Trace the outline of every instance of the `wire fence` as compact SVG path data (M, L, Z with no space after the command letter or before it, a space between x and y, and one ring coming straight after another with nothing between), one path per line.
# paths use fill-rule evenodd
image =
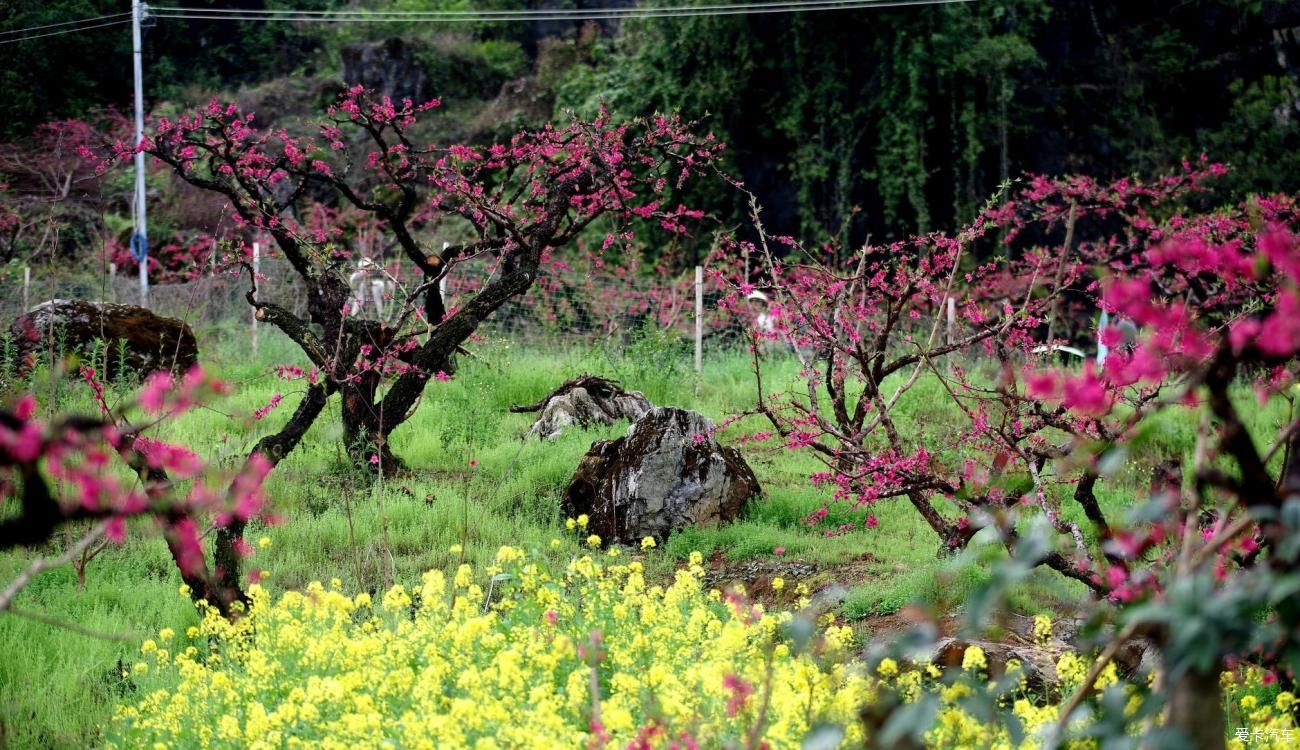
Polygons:
M247 274L241 279L231 272L198 277L190 282L153 285L149 288L148 307L157 314L182 320L197 328L248 325L253 317L246 297L249 285ZM138 280L133 274L111 273L96 277L67 277L34 269L28 278L6 286L6 292L0 299L0 315L4 321L12 321L26 310L50 300L70 299L138 305L141 297ZM299 314L307 312L305 288L285 261L277 259L263 261L265 278L260 286L263 298L277 301Z
M587 347L603 343L626 343L642 335L655 335L689 344L694 340L698 313L702 345L709 349L741 343L745 323L720 310L716 302L726 292L704 273L700 279L698 311L695 274L688 272L678 277L648 277L616 269L571 269L560 265L548 269L526 294L508 301L480 326L474 337L481 340L507 339L517 344L553 348ZM252 310L245 297L250 287L248 273L227 272L205 275L188 282L151 285L147 304L155 313L185 321L199 332L220 329L233 334L244 328L254 337ZM27 310L50 299L74 299L139 305L141 293L134 273L108 273L98 277L66 278L31 268L30 277L6 284L0 299L0 317L7 325ZM405 296L417 285L411 273L393 265L384 269L373 267L352 273L351 313L366 318L391 319L408 301ZM259 265L258 299L278 304L303 317L307 314L307 288L284 258L261 258ZM452 311L476 295L494 271L487 263L458 265L442 289L447 307Z

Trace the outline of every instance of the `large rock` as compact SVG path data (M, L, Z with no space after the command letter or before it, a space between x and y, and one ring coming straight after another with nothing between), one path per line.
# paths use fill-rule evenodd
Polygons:
M589 530L606 542L634 543L649 535L661 539L683 527L728 522L738 517L747 501L762 491L752 471L736 449L720 445L711 437L716 425L699 413L675 408L654 408L630 427L625 436L612 441L596 441L581 461L564 494L562 509L568 518L584 514L590 517Z
M419 104L431 98L433 93L429 77L419 57L419 47L401 38L390 38L380 42L351 44L342 48L340 54L343 81L350 85L360 84L398 100L409 97Z
M97 361L103 363L108 373L115 376L125 371L147 372L159 370L182 372L198 362L198 343L190 327L181 320L159 316L144 307L123 304L57 299L41 303L15 320L10 329L15 342L21 370L25 370L34 364L37 351L45 351L51 337L60 354L76 353L89 358L98 348Z
M576 426L584 429L594 425L612 425L621 420L637 421L654 407L640 392L626 391L615 382L599 376L584 375L564 383L544 399L532 405L511 407L512 412L538 412L538 416L529 430L528 437L539 436L546 439L555 439L567 428Z

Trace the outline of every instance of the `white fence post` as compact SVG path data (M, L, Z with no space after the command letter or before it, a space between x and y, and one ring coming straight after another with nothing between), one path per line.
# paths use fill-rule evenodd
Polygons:
M946 301L946 317L947 321L946 332L947 344L952 345L956 340L955 313L955 299L949 295Z
M946 344L950 346L956 342L955 301L954 297L948 296L946 299L946 330L945 332ZM954 352L949 352L944 358L949 372L952 372L954 368L953 359L952 359Z
M29 266L24 266L23 295L23 313L30 311L30 290L31 270Z
M115 281L116 283L117 263L110 263L108 267L108 283L109 301L117 303L116 286Z
M447 305L447 290L448 274L445 269L442 276L439 281L439 294L443 301L444 309ZM444 255L450 246L451 242L443 241L443 251Z
M260 243L254 242L252 246L253 277L254 290L258 288L260 273ZM254 307L252 313L252 325L251 329L252 341L252 351L255 357L258 351L258 309ZM253 299L257 299L256 291L254 291Z
M695 341L694 362L697 379L696 389L698 394L702 377L702 347L703 325L703 266L695 266L695 322L694 337Z

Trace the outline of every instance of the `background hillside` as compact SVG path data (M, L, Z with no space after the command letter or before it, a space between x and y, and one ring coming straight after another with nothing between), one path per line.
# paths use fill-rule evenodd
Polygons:
M701 119L731 145L728 167L758 191L773 230L818 242L848 230L855 241L946 228L968 217L999 184L1026 171L1111 176L1160 173L1203 152L1234 167L1225 194L1300 188L1300 4L1273 0L1142 0L1103 4L1075 0L983 0L949 5L863 11L664 19L580 24L561 22L466 24L407 23L321 24L159 19L146 36L147 97L160 109L231 94L256 110L263 125L309 113L344 81L364 82L395 95L444 99L439 138L488 142L524 125L539 125L567 107L589 112L603 102L623 116L671 108ZM20 141L48 118L82 116L96 107L130 107L130 30L128 24L0 46L0 137ZM218 3L202 0L195 6L263 9L609 7L611 0L339 2L335 0ZM0 5L0 31L130 10L125 0L4 1ZM732 191L706 191L696 198L729 226L741 215Z

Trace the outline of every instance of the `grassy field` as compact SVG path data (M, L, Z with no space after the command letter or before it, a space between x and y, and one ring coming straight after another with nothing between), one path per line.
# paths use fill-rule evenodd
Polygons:
M269 539L249 564L267 571L272 591L301 587L313 580L342 579L347 590L378 590L394 582L413 583L425 569L453 567L450 546L466 539L466 555L481 566L506 542L567 560L578 546L559 512L559 497L577 461L594 439L618 436L627 426L567 434L555 442L523 441L531 415L509 413L509 405L536 401L565 379L587 372L614 376L659 404L697 409L717 421L752 405L753 387L746 357L734 353L708 357L698 391L687 353L649 338L625 350L544 351L483 342L451 382L431 384L416 414L394 434L394 450L413 468L409 475L380 483L348 466L335 406L268 481L273 507L285 520L277 526L249 528L249 540ZM120 677L120 663L133 661L141 639L163 627L182 629L196 620L191 603L178 593L179 578L162 543L142 527L122 545L109 547L89 564L83 586L69 567L44 573L20 595L15 606L123 638L92 637L23 617L0 614L0 747L91 747L114 702L134 688ZM644 559L651 575L664 576L696 549L710 558L719 580L741 580L760 590L773 575L844 589L840 614L867 635L908 602L956 601L980 579L979 569L953 573L951 561L938 556L936 538L906 503L878 504L879 527L827 538L824 531L863 515L835 506L823 526L809 528L802 519L825 499L806 479L820 464L768 442L746 446L744 453L766 491L736 524L678 533ZM278 382L269 372L275 363L303 364L288 343L266 335L256 357L242 340L205 336L205 364L235 386L234 395L165 425L157 437L196 447L207 456L236 461L256 439L287 418L295 403L294 384ZM1018 591L1013 604L1026 613L1063 609L1083 592L1045 571ZM91 410L86 387L74 379L38 379L32 384L46 408ZM907 418L941 426L945 418L937 385L921 383L901 407ZM67 541L62 535L45 549L0 554L0 582L8 581L37 554L57 553ZM1191 448L1191 425L1170 421L1155 439L1160 452L1184 453ZM773 358L764 369L770 391L784 388L795 375L794 363ZM282 390L286 402L262 422L230 419L229 414L248 414ZM722 441L767 427L753 417L722 434ZM1121 487L1102 498L1111 510L1124 505L1133 494ZM1146 486L1141 469L1134 466L1126 486Z

